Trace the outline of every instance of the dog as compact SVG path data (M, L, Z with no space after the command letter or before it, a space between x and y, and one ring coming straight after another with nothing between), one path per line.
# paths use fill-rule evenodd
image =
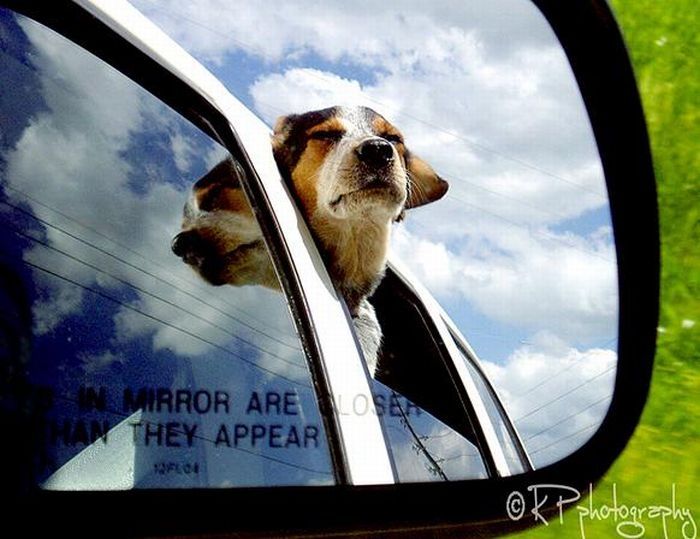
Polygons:
M376 111L366 107L331 107L325 109L283 116L275 124L271 139L273 155L283 179L289 188L314 237L335 286L347 304L370 374L375 374L381 341L381 329L369 300L385 273L392 223L404 219L405 211L441 199L448 190L448 184L423 160L408 150L401 132ZM228 158L195 183L184 210L181 232L173 239L172 250L213 285L230 284L238 286L253 284L279 289L279 285L263 240L263 236L242 191L243 170Z
M244 177L242 167L227 157L201 178L194 183L184 207L181 230L171 241L171 250L195 270L205 281L216 286L227 284L236 286L261 285L279 291L279 284L266 247L261 230L244 193L241 183Z

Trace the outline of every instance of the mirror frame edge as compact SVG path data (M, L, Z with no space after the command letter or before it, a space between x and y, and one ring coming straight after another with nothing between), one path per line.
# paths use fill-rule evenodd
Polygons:
M609 6L602 0L531 0L546 18L564 48L582 94L600 152L609 193L617 253L620 297L619 358L614 397L603 423L589 441L563 460L529 473L500 479L368 487L298 487L246 488L227 491L147 491L66 493L38 492L27 500L34 511L41 509L46 517L22 523L52 528L77 510L96 519L107 506L113 515L128 514L130 519L110 518L109 529L158 535L173 534L280 531L297 532L401 530L404 537L409 528L421 533L429 529L461 532L472 530L485 537L510 532L537 524L535 520L508 521L504 505L508 494L532 484L561 483L581 489L601 478L625 447L638 422L648 394L652 370L658 318L660 250L655 181L643 111L631 64L619 29ZM276 510L267 512L265 523L259 523L253 508L269 503ZM0 3L23 13L38 8L13 0ZM302 514L287 502L292 498L309 508ZM99 22L95 21L90 40L100 42ZM140 60L152 69L160 68L146 56ZM540 510L544 514L557 512L554 504ZM71 2L60 0L53 5L77 7ZM29 13L40 22L42 17ZM232 504L238 509L231 515Z

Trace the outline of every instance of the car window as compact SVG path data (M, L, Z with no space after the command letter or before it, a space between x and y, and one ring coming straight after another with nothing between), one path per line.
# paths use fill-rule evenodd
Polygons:
M457 381L451 376L430 321L417 300L399 277L390 270L371 299L384 334L379 357L379 368L373 381L373 388L378 414L383 423L399 481L438 481L487 477L483 445L476 430L478 422L460 396Z
M18 427L4 443L6 454L20 463L22 480L46 489L68 490L330 484L334 479L325 432L301 345L255 219L240 186L244 171L224 149L142 88L81 48L34 21L2 9L0 13L0 72L4 81L0 101L0 220L1 330L0 408L4 428ZM217 229L233 222L242 236L221 243ZM212 218L225 207L227 214L219 220Z

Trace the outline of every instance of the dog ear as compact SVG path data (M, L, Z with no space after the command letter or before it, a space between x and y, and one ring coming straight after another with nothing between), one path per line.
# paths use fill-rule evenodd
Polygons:
M288 142L292 129L293 122L298 115L293 114L279 117L276 122L271 137L272 148L274 157L280 170L289 174L291 167L291 152L292 148Z
M195 182L193 189L198 190L202 190L210 187L213 185L224 185L231 188L240 188L242 178L244 178L244 174L240 166L229 156L221 161L213 168Z
M273 150L277 151L284 145L291 129L291 125L294 115L288 115L286 116L281 116L276 120L271 137L272 141Z
M425 161L413 154L409 153L407 157L407 166L409 181L409 195L405 207L407 209L424 205L438 200L444 196L449 188L449 184L438 175Z

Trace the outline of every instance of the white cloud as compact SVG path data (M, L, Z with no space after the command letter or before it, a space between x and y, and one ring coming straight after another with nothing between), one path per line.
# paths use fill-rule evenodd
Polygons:
M292 60L301 67L314 64L311 53L328 62L336 62L339 73L357 68L370 71L375 79L365 92L378 110L408 129L413 146L422 151L421 133L434 139L434 129L426 128L425 122L479 144L500 152L551 169L551 163L542 162L543 150L568 177L572 158L580 152L595 152L588 133L587 120L563 52L548 25L533 5L517 0L503 0L486 4L479 2L449 2L353 3L351 10L344 2L265 2L239 2L234 9L223 1L186 2L175 0L156 3L149 0L141 0L134 3L197 56L205 60L222 62L228 53L241 52L264 62L259 71L273 79L257 81L269 90L263 106L259 94L256 99L264 116L270 122L281 113L317 106L319 94L330 76L306 69L307 84L298 89L300 71L283 68L277 63ZM482 160L494 157L488 153L479 155ZM306 102L297 94L309 94ZM412 122L410 117L419 117L422 122Z
M106 221L118 223L127 222L112 202L112 188L123 184L128 172L126 164L118 158L118 152L124 149L130 133L140 125L140 109L137 96L113 70L103 70L100 76L86 78L84 74L94 70L95 61L85 53L77 53L59 37L41 30L35 24L27 22L22 25L37 53L32 57L40 73L51 73L53 62L61 66L59 80L42 80L43 97L50 112L38 114L23 133L14 150L8 157L8 176L13 193L35 200L50 200L54 207L70 208L79 221L90 222L96 214ZM51 331L65 316L74 312L80 307L84 294L71 285L44 275L40 278L45 282L51 281L53 285L45 298L35 306L36 329L40 334ZM27 260L78 281L90 275L90 271L67 258L58 256L37 245L24 253ZM61 250L77 243L56 228L47 227L45 231L48 242ZM35 215L44 218L57 215L44 206L30 203ZM84 245L76 246L77 252L87 251ZM86 195L91 198L90 204L85 201Z
M258 80L251 89L257 108L271 125L277 116L284 114L324 108L336 105L370 105L370 101L357 81L343 78L337 75L313 69L295 69L283 74L272 74Z
M306 369L303 354L294 333L287 313L285 301L279 293L258 287L221 287L204 295L201 291L207 291L208 285L178 285L181 289L202 299L198 301L178 291L173 292L166 283L153 283L148 290L154 296L142 295L138 300L120 308L115 318L115 346L119 346L139 337L151 336L154 350L170 350L180 356L201 358L215 357L224 363L246 369L243 359L263 367L269 375L273 373L299 381L306 381ZM242 313L254 313L265 321L246 318ZM152 318L146 319L137 311L148 313ZM153 296L165 298L167 304ZM175 309L171 303L178 304L180 308Z
M395 255L408 264L425 285L443 301L461 297L489 317L516 328L532 331L547 329L574 342L584 343L614 336L617 330L617 297L616 274L611 245L595 236L587 238L555 234L544 231L540 234L498 225L487 234L466 231L466 240L459 245L459 251L448 248L445 243L432 241L406 227L396 227L392 244ZM469 338L469 328L464 328L465 335Z
M192 167L192 160L197 154L197 148L181 133L176 132L170 135L170 141L172 153L177 167L180 172L187 172Z
M132 0L136 6L194 54L206 61L220 62L228 52L240 50L271 62L286 57L297 57L312 48L326 60L335 61L345 57L366 65L384 65L391 61L402 69L427 53L432 60L445 60L446 51L460 50L461 36L476 32L480 39L488 43L493 54L502 54L524 43L535 45L551 38L552 33L534 6L520 0L503 0L486 4L475 1L449 1L425 3L419 0L379 3L368 0L355 1L348 10L348 4L337 0L320 4L311 0L302 0L292 3L282 1L258 2L237 2L234 6L224 0L201 0L195 3L184 0ZM453 45L449 50L445 43Z
M251 89L257 108L270 124L281 114L340 103L359 102L373 106L399 124L406 133L412 149L427 156L442 173L569 218L605 203L602 180L594 146L583 107L564 54L537 8L519 0L492 2L451 2L354 3L351 10L343 2L294 2L238 2L235 9L221 1L182 2L141 0L134 3L197 56L221 60L235 50L264 60L258 79ZM338 64L338 74L303 67L292 69L279 66L276 62L296 58L297 63L314 65L309 53ZM358 82L340 74L359 66L373 71L374 80L361 88ZM586 192L539 172L546 170L585 187ZM493 195L466 190L470 195L493 204ZM521 160L535 165L537 170L529 170L508 159Z
M42 297L36 301L33 308L34 314L34 331L39 335L43 335L50 332L55 328L64 320L67 315L74 313L82 306L83 294L79 288L68 286L54 286L50 279L37 272L36 279L43 284L43 292Z
M101 373L106 371L115 364L123 364L126 362L125 358L122 354L107 350L96 354L84 353L80 354L80 359L83 365L83 368L86 375L98 375Z
M551 333L541 332L532 337L529 344L516 349L503 365L485 361L481 362L504 402L536 466L541 466L555 461L571 453L592 436L607 410L613 390L616 369L617 355L613 350L601 348L579 349L571 346Z

